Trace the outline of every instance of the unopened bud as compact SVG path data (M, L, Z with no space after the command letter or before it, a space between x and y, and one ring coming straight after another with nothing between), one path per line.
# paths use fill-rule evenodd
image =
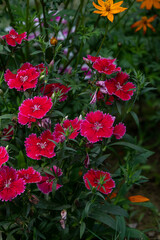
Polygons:
M54 37L53 36L50 40L50 44L53 46L56 46L58 42L58 40Z

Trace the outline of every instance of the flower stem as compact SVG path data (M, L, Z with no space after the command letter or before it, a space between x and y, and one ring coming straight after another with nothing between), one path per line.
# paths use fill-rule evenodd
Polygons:
M39 22L40 32L42 35L42 31L41 20L40 15L39 4L37 0L35 0L35 5L36 9Z
M29 34L29 0L27 0L26 11L26 26L27 38ZM26 42L26 58L28 61L29 53L29 44L27 40Z
M104 41L106 38L108 30L108 21L106 25L105 33L100 46L96 54L96 57L98 55L103 45Z
M11 11L11 7L9 1L10 0L5 0L8 11L9 15L10 15L11 23L10 23L13 28L14 26L14 19Z
M45 40L48 41L49 40L48 33L48 28L47 30L48 26L46 18L45 7L44 0L40 0L42 7L43 12L44 24L46 36L45 35Z

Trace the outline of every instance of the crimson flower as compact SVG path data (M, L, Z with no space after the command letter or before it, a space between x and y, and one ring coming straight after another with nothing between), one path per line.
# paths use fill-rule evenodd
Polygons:
M1 146L0 147L0 167L1 167L3 163L7 162L9 158L9 156L5 147Z
M121 139L124 135L126 131L126 126L122 123L117 124L114 128L113 135L114 135L116 139Z
M91 190L90 186L95 187L96 189L104 194L108 194L112 192L113 188L115 187L115 183L111 177L110 173L98 170L94 170L92 169L88 171L83 177L85 184L85 185L87 189Z
M22 40L27 40L26 37L27 37L27 33L25 32L21 34L19 34L13 29L11 30L10 30L9 34L3 36L3 39L5 39L8 45L15 47L16 45L16 43L21 44Z
M44 71L45 70L46 70L46 74L48 74L48 68L46 67L45 66L43 63L39 64L35 66L34 66L31 64L27 62L23 64L19 70L16 71L18 72L22 70L27 70L31 68L36 68L36 72L37 71L40 73Z
M58 91L62 94L61 95L59 98L60 103L61 101L65 101L67 99L67 95L66 94L70 91L71 87L68 87L59 83L51 83L53 84L49 84L45 86L45 90L43 86L41 89L41 92L45 95L49 97L51 97L54 92L57 93Z
M20 178L24 180L26 184L27 183L37 183L41 181L41 176L39 172L34 170L33 167L29 167L28 169L22 169L17 171L17 175L19 180Z
M56 178L62 175L63 173L61 169L56 166L53 166L54 174L55 175L57 176L50 175L52 174L45 173L45 176L42 176L42 180L38 183L37 184L37 188L38 186L39 190L45 194L47 194L51 192L52 192L52 188L53 184L56 180ZM63 186L61 185L56 182L56 190L57 190L61 187ZM52 171L52 169L49 170Z
M113 126L113 122L114 124L115 117L112 116L108 114L102 114L104 113L99 110L95 112L91 112L87 114L85 120L82 120L81 129L81 135L87 138L90 142L94 143L98 141L102 140L102 138L108 138L112 136L114 127Z
M54 138L56 142L63 142L65 139L65 137L68 129L68 133L69 139L75 139L79 133L80 127L82 120L80 120L77 118L73 119L75 120L70 120L68 119L63 122L62 127L59 123L55 125L55 128L53 134Z
M0 170L0 199L3 201L10 201L18 195L22 194L25 190L25 182L22 178L18 179L18 177L16 173L16 170L11 167L5 166L3 166Z
M40 136L41 137L37 137L36 134L32 133L27 139L26 137L25 144L27 156L33 159L40 160L42 156L49 158L51 158L55 156L55 151L54 153L55 144L51 141L55 139L54 138L52 134L49 130L45 130Z
M114 64L114 63L116 59L108 59L104 58L100 58L98 59L94 62L92 67L98 71L100 73L104 73L108 75L112 74L113 73L121 70L121 68L119 67L116 68L116 64Z
M97 60L102 58L99 56L100 57L96 57L89 55L87 55L87 58L83 58L83 59L87 64L89 61L93 63Z
M136 87L135 86L132 82L127 82L129 77L129 75L125 73L121 72L119 73L118 73L116 77L110 80L105 81L105 87L107 88L108 92L108 94L117 96L118 97L124 101L126 101L130 99L134 92Z
M46 114L52 107L53 103L52 104L52 99L47 97L47 96L42 97L36 96L32 99L28 99L24 100L20 107L19 106L18 122L23 125L24 125L31 122L35 122L35 119L39 119L43 118Z

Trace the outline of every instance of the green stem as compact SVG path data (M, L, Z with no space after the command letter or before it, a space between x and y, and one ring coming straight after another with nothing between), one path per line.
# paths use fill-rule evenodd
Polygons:
M78 56L77 59L77 60L75 68L77 69L78 64L80 60L82 50L83 46L83 41L81 41L81 43Z
M11 7L9 1L10 0L5 0L8 11L9 15L10 15L11 23L10 23L13 28L14 26L14 19L11 11Z
M107 35L108 29L108 21L106 25L105 33L100 46L96 54L96 57L98 55L102 47Z
M37 14L39 21L40 32L42 35L42 29L40 15L39 4L37 0L35 0L35 3Z
M45 32L46 36L45 37L45 41L48 41L49 40L48 33L48 28L47 30L48 26L46 18L45 7L44 0L40 0L42 6L43 14L44 22Z
M29 0L27 0L26 11L26 26L27 38L29 34ZM30 42L26 41L26 58L28 61L29 53L29 43Z

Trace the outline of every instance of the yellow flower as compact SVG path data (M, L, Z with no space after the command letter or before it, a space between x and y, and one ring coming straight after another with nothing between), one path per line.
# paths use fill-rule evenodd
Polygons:
M58 42L58 40L54 37L53 36L50 40L50 44L54 46L56 46Z
M152 7L153 6L158 9L160 9L160 0L137 0L137 2L144 2L142 3L140 8L145 8L145 6L147 10L150 10Z
M114 15L112 14L115 14L125 11L127 8L120 7L120 5L124 2L122 1L121 1L117 3L115 3L114 5L113 0L108 0L102 1L104 0L98 0L99 5L95 4L94 2L92 3L96 9L99 9L95 11L94 12L94 13L101 14L101 16L106 16L109 20L109 21L113 22L114 18Z
M131 28L137 27L138 28L134 31L136 32L140 30L142 27L143 29L143 33L145 34L148 26L149 28L153 29L151 30L155 32L156 31L154 27L150 24L157 16L158 15L155 15L149 18L145 17L147 16L142 17L140 21L138 21L135 23L131 25Z

